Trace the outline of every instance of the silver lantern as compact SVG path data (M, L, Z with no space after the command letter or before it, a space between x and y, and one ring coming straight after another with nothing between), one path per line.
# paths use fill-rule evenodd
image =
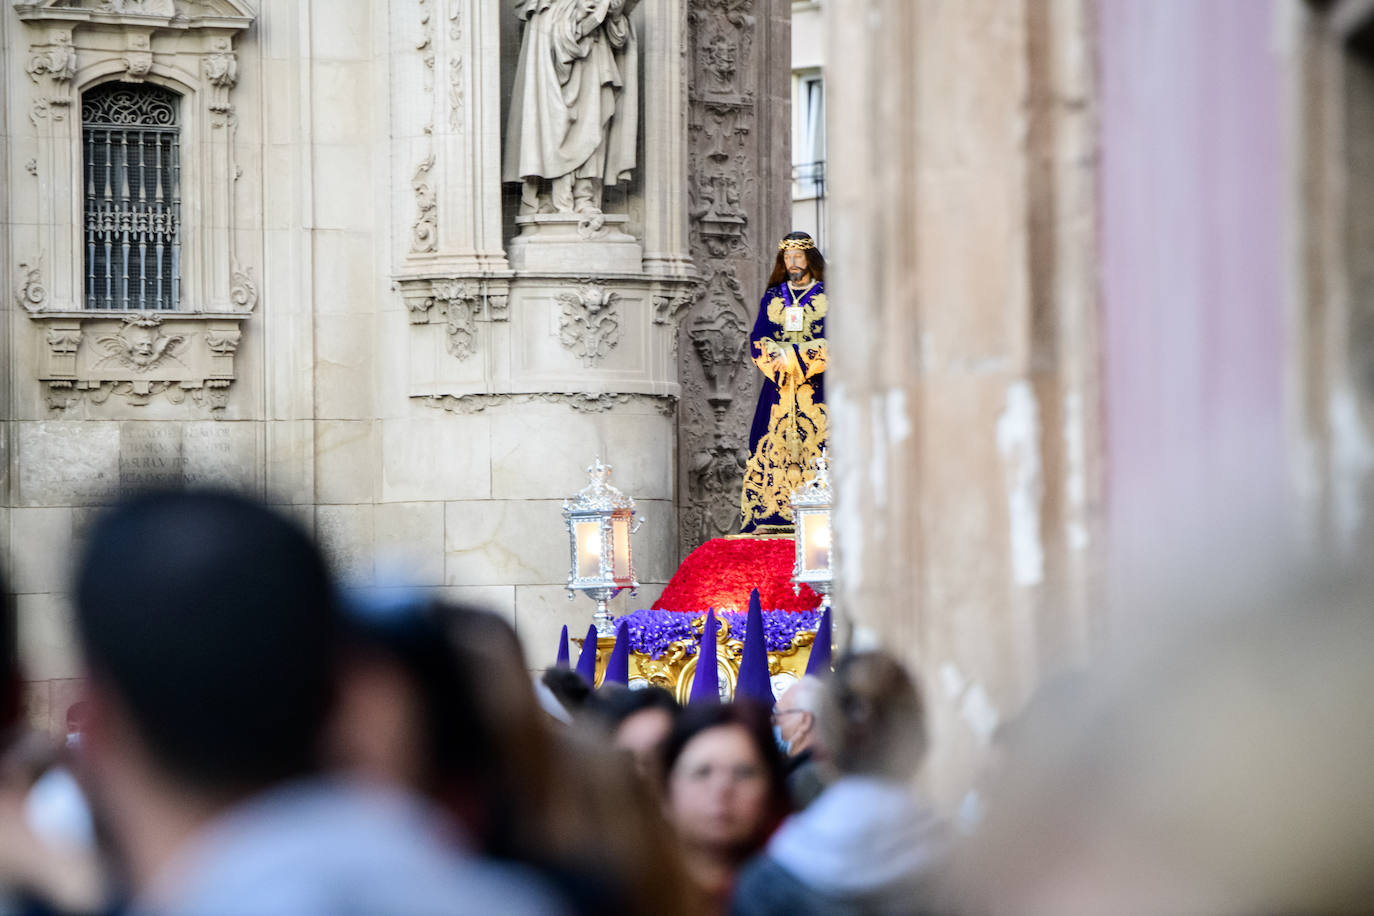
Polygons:
M833 496L829 475L827 451L823 449L820 455L814 459L815 475L801 487L793 492L790 503L795 527L794 591L798 592L804 583L822 595L822 609L829 608L832 578L831 559L831 515Z
M612 466L601 463L599 456L587 470L590 477L589 485L563 504L563 515L568 527L570 543L570 571L567 585L570 601L576 591L583 591L598 604L594 619L598 635L614 636L607 603L621 588L637 589L632 556L631 535L637 531L643 520L635 515L635 501L609 483Z

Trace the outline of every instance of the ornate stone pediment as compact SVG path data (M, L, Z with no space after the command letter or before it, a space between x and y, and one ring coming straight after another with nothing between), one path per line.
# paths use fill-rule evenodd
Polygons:
M109 24L178 29L209 28L246 29L257 15L249 5L239 0L18 0L13 4L20 20L60 27L83 23Z

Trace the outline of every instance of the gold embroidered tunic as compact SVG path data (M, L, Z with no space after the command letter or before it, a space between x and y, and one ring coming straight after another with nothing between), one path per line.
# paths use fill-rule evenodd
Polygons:
M792 529L791 494L805 482L808 470L826 442L827 422L823 385L827 356L825 325L827 302L823 283L817 282L803 290L792 290L785 281L765 292L751 338L751 355L765 378L750 433L750 449L741 496L742 533L790 533Z

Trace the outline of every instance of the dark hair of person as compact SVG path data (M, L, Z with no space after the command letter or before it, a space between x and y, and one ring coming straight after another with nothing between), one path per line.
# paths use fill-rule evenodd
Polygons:
M822 700L819 722L824 741L834 764L842 773L884 776L895 779L907 779L913 776L925 754L927 743L924 704L919 688L899 661L884 652L865 652L846 656L840 659L828 681Z
M825 266L825 260L817 248L804 249L810 273L815 281L824 282ZM772 288L784 282L787 278L787 271L784 261L784 250L778 250L776 256L774 267L766 284L766 288ZM783 239L811 239L810 234L799 231L795 231L787 234Z
M4 575L0 570L0 733L6 730L19 719L21 689L17 645L17 625L14 600Z
M681 712L681 707L670 692L660 687L651 686L643 689L631 689L622 685L613 684L603 686L595 695L590 711L594 714L612 731L638 713L651 710L663 710L675 722Z
M703 733L717 728L739 727L747 734L765 768L769 787L768 816L757 841L760 846L789 810L790 802L786 785L786 764L777 747L771 728L771 710L767 707L751 700L738 700L728 704L695 704L684 708L663 746L663 777L665 781L671 780L673 768L689 744Z
M577 715L587 706L592 695L592 688L580 674L573 669L552 667L545 670L540 681L551 691L555 698L570 714Z
M94 523L78 569L75 594L77 631L94 680L117 697L151 756L169 777L196 791L230 798L314 771L319 766L320 736L334 696L340 617L331 579L318 548L297 524L248 498L216 492L156 492L138 496L113 508Z
M449 622L460 615L475 633L481 633L485 613L420 597L407 596L394 600L363 597L344 600L349 650L378 654L388 658L402 670L419 697L423 722L423 773L421 790L440 798L454 781L472 780L485 771L495 739L475 700L479 687L472 681L483 673L480 668L475 671L466 647L449 645Z
M418 678L431 729L438 781L435 797L455 815L479 850L489 856L531 864L552 880L577 913L631 913L648 911L642 901L651 901L654 912L674 916L681 907L654 896L678 887L656 801L603 741L583 747L578 729L557 729L539 704L516 630L497 614L437 601L425 610L425 627L434 626L441 635L432 642L447 656L448 676ZM568 673L585 687L576 671Z

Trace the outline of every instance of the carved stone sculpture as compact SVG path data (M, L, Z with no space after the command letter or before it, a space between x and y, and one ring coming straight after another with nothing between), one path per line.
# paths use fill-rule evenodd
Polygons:
M629 180L635 167L638 120L638 71L636 37L628 15L639 0L516 0L516 15L524 26L509 115L503 181L522 182L521 215L554 212L595 219L601 212L603 186ZM540 198L544 180L551 184L551 200Z
M563 346L577 354L586 366L594 366L615 347L620 338L619 314L617 304L618 294L598 283L585 283L576 290L558 294L557 299L562 307L559 319L560 340Z
M172 360L180 364L175 355L186 341L185 335L164 333L161 329L161 320L159 316L148 314L134 314L124 319L123 326L117 333L98 338L97 343L105 355L96 365L100 367L107 365L118 365L136 372L145 372L156 366L165 359Z

